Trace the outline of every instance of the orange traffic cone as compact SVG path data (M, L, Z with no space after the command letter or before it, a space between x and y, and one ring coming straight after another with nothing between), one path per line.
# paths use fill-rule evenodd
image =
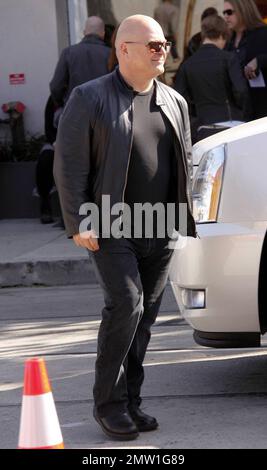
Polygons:
M64 449L63 440L49 380L44 359L38 358L34 358L26 361L25 367L23 396L18 447L20 449Z

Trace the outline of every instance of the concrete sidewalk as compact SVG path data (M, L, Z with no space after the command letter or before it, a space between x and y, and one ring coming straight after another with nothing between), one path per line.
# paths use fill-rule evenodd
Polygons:
M59 227L57 223L46 225L42 225L38 219L18 219L16 220L0 220L0 287L31 286L37 285L42 286L67 285L94 283L96 282L95 276L92 267L86 251L75 246L72 240L68 239L63 229Z

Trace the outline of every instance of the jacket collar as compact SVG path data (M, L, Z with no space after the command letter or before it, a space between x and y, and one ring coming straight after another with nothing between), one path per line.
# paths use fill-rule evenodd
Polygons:
M236 34L234 31L231 38L229 42L230 48L231 50L236 49L240 49L241 47L246 46L247 42L247 38L249 33L247 30L245 30L242 35L241 39L237 48L236 48L235 43Z
M206 44L201 44L200 48L198 49L215 49L213 48L219 49L217 45L216 47L216 44L208 43L204 43Z
M104 40L101 39L98 35L94 34L89 34L85 36L84 36L81 42L84 43L98 44L105 45Z
M128 84L127 84L122 75L120 72L118 65L113 72L113 77L120 91L121 92L126 96L130 98L132 98L134 94L134 89ZM156 96L156 103L158 106L162 106L166 104L161 90L160 83L159 81L155 79L154 81Z

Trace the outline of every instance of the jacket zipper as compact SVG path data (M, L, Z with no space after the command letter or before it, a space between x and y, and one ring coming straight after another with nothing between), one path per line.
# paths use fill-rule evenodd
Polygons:
M122 223L124 204L124 198L127 184L128 180L128 176L130 163L132 150L133 142L133 129L134 113L133 115L134 107L133 100L132 98L131 115L132 115L131 122L132 124L130 146L129 150L127 166L125 176L125 181L124 186L122 192L121 201L123 205L123 207L120 218L120 227Z
M124 200L125 194L128 178L129 168L130 164L132 147L133 143L133 134L134 116L134 104L132 99L131 109L131 113L132 117L131 122L132 123L131 134L130 146L128 155L128 159L125 177L125 183L123 189L122 196L122 200L123 206L125 201ZM121 220L122 218L122 214L120 218Z

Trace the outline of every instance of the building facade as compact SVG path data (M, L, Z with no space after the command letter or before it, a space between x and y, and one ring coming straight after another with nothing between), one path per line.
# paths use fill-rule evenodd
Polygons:
M0 79L0 118L7 118L1 108L3 103L14 101L23 102L26 107L24 118L26 133L31 136L43 134L44 130L44 108L49 95L49 84L62 49L72 43L78 42L82 36L83 23L87 15L87 4L85 0L1 0L0 15L1 70ZM5 132L8 136L7 126L0 126L0 138L5 141Z

